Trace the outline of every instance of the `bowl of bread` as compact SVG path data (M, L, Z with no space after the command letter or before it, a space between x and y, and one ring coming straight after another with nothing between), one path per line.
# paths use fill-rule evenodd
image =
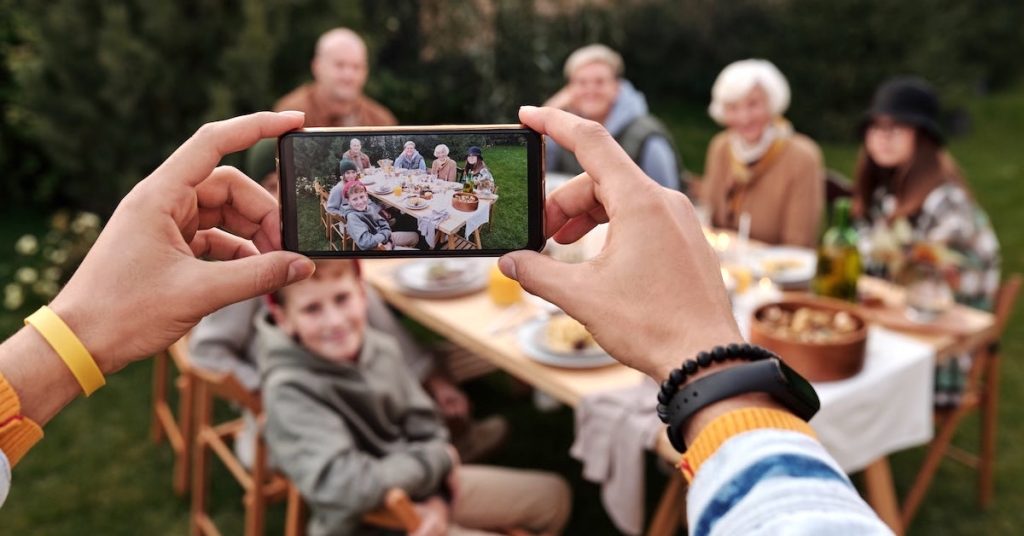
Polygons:
M853 376L862 369L866 351L867 323L852 304L838 300L807 295L803 296L789 296L783 301L763 305L754 311L751 325L750 342L766 348L776 353L791 367L810 381L835 381Z

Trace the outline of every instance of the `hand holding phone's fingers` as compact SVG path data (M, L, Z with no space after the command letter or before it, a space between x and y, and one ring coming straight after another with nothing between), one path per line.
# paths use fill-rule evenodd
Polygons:
M210 312L217 310L224 306L254 297L266 294L286 285L308 278L315 269L313 262L300 254L281 251L274 251L221 262L209 262L196 260L189 276L196 283L195 296L203 296L203 306Z
M230 166L220 166L211 173L209 178L196 188L196 192L200 218L199 229L208 229L214 227L221 227L241 237L251 239L259 251L268 251L280 249L279 214L278 204L268 192L240 171Z
M195 257L216 260L233 260L259 254L258 250L251 242L219 229L214 228L198 231L189 244L189 246Z
M602 204L596 196L595 182L585 173L572 179L555 190L548 199L545 208L546 236L555 236L558 241L564 243L558 236L567 237L576 236L577 239L594 227L581 226L578 221L573 227L577 232L562 235L559 231L568 225L573 219L582 218L583 222L603 223L608 221L607 215Z
M523 123L533 129L550 136L562 147L574 153L578 161L600 188L610 193L601 198L607 211L611 214L620 203L627 203L645 190L656 186L629 157L622 148L601 124L554 108L540 108L525 106L520 108L519 117Z
M499 267L503 274L518 281L525 290L557 305L570 314L580 309L583 301L591 294L588 290L590 278L586 275L589 270L589 264L569 264L557 261L547 256L536 252L523 250L506 254L499 259Z
M162 179L193 187L204 181L210 173L225 155L248 148L262 138L275 137L302 126L304 121L303 112L285 111L287 112L261 112L206 124L199 128L194 135L175 151L153 174Z

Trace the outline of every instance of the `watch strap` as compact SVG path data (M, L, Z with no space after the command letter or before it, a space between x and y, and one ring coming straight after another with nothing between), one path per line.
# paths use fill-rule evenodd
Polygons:
M701 378L684 386L672 398L667 407L669 419L668 435L671 443L680 452L686 452L686 447L681 428L689 418L703 408L716 402L742 394L754 392L766 392L801 419L808 420L815 414L820 406L816 396L811 400L802 400L791 388L788 377L783 373L784 364L777 358L771 358L732 367Z

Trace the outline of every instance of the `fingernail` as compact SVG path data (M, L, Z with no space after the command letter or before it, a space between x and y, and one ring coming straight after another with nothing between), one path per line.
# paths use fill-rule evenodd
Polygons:
M315 270L315 264L310 260L306 258L296 260L289 264L287 275L287 285L307 278L313 274Z
M520 112L531 112L536 110L538 108L535 106L529 105L525 105L520 107Z
M285 115L296 117L304 117L306 112L294 110L286 110L288 111L283 111L279 112L280 114Z
M498 264L499 268L504 275L509 278L517 280L516 273L516 268L514 260L509 257L505 256L500 258Z

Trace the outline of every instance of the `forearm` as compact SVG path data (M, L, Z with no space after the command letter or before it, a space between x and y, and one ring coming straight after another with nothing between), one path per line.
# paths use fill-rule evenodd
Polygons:
M0 345L0 371L19 397L22 415L43 426L66 405L81 393L82 389L64 362L47 342L34 328L25 326Z

